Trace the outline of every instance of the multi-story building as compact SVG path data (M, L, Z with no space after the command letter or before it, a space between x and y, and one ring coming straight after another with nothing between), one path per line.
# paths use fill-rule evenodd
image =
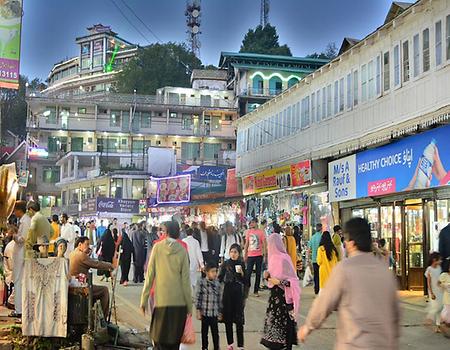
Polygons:
M248 53L242 53L222 52L219 63L219 67L228 73L228 87L235 92L236 100L236 106L241 116L252 111L265 102L280 94L286 90L293 86L306 76L328 62L328 60L311 58L271 55Z
M310 200L310 223L322 222L330 226L355 215L366 217L370 221L374 238L385 238L392 257L391 268L395 271L403 288L422 288L424 264L430 251L438 249L437 240L440 228L448 223L450 212L450 160L448 155L450 149L448 124L450 109L450 0L425 1L421 0L410 6L394 3L383 25L360 41L353 41L338 57L301 80L297 85L238 120L237 173L249 182L261 172L306 160L312 160L313 186L322 185L322 199L315 208ZM330 162L327 177L326 172L317 178L317 172L324 167L324 163ZM274 188L293 187L276 183ZM246 192L255 194L251 188Z

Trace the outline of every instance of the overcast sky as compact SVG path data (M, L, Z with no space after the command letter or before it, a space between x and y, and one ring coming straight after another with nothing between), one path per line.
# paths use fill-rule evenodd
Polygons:
M21 73L30 77L46 78L53 64L66 58L76 56L78 52L75 38L86 34L86 27L96 23L108 25L122 37L134 43L146 45L157 40L133 15L121 1L125 1L163 42L170 41L181 42L187 39L184 13L186 0L24 0L24 11L22 39ZM329 42L336 42L338 48L344 36L362 38L380 26L383 22L391 3L387 0L271 0L269 18L269 22L277 27L281 45L286 43L291 49L294 56L303 56L313 52L321 52ZM203 63L217 65L221 51L238 51L243 37L248 29L259 25L260 0L202 0L201 51L201 59ZM117 4L143 35L139 34L116 8L113 2Z

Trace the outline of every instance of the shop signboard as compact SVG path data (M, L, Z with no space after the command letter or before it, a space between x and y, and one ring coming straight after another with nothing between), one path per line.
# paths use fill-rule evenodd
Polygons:
M29 172L28 170L21 170L19 173L18 181L18 185L21 187L27 187L28 184Z
M98 197L97 200L97 211L100 212L120 213L127 214L139 214L139 200L127 199L110 198Z
M88 213L92 213L96 212L97 199L95 198L89 198L81 202L81 211L83 214Z
M226 189L225 196L228 197L233 197L242 196L242 190L240 185L239 187L239 180L236 176L236 169L234 168L232 169L228 169L227 174Z
M431 188L450 184L450 138L450 125L405 138L401 140L382 147L358 153L352 156L329 163L329 188L331 201L337 201L357 198L372 197L412 190ZM355 192L349 191L348 196L340 192L343 180L337 172L341 168L338 164L342 165L349 159L350 174L355 173ZM355 158L354 165L350 159Z
M329 163L328 167L329 197L331 202L341 201L355 198L356 194L356 155L352 155Z
M20 45L22 18L23 9L22 8L22 0L11 0L9 1L2 1L0 4L0 88L18 89L19 85Z
M190 201L190 195L191 175L179 175L179 176L160 178L153 178L158 182L157 189L157 204L172 203L185 203Z
M267 170L263 172L253 175L244 177L242 181L243 183L243 194L248 195L285 188L300 186L310 183L311 179L311 164L309 160L297 163Z
M198 200L220 198L225 196L227 176L227 168L216 166L186 166L181 165L178 170L178 175L184 175L191 174L191 200Z

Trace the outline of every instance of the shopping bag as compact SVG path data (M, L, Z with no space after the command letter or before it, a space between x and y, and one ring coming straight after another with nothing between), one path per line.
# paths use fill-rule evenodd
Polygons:
M303 281L303 287L305 287L309 285L313 281L313 277L310 266L308 265L305 270Z
M195 344L196 339L195 335L195 331L193 325L192 318L192 316L193 315L189 314L186 319L185 327L184 330L183 335L181 339L181 343L184 344Z

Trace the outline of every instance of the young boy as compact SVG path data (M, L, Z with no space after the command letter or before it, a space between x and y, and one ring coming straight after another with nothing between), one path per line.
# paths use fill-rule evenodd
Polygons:
M220 284L217 279L218 271L217 266L209 261L206 265L206 277L199 280L197 287L196 306L198 320L201 320L202 346L202 350L208 350L208 335L209 327L211 328L212 338L213 338L214 350L219 350L219 344L218 321L220 301Z

